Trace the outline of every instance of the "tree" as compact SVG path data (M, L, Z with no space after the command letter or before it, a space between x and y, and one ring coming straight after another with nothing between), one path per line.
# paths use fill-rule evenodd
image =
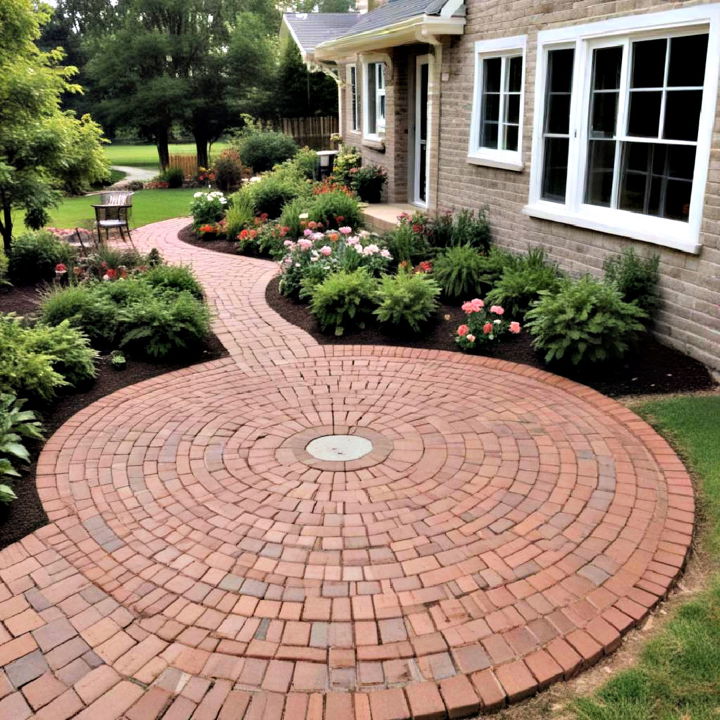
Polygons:
M336 82L326 74L319 72L309 72L303 62L299 51L294 42L288 40L282 47L277 82L276 107L278 115L282 117L305 117L315 115L337 115L338 92Z
M102 119L113 124L135 128L142 136L156 143L161 167L165 168L169 160L168 146L172 124L177 123L187 128L195 138L199 165L207 165L207 145L221 134L242 109L240 99L252 96L251 90L267 86L272 48L269 38L278 31L279 16L271 0L126 0L119 31L93 44L88 70L100 92L101 101L98 107Z
M88 115L78 118L72 111L61 111L60 101L64 93L81 91L71 80L76 68L62 65L63 53L59 49L43 52L36 45L42 24L49 19L49 10L44 6L36 7L31 0L3 0L0 4L0 209L2 213L0 228L6 253L10 248L13 230L12 209L25 210L26 224L32 227L40 227L48 221L47 209L58 202L63 190L78 189L107 177L107 168L101 148L102 130Z

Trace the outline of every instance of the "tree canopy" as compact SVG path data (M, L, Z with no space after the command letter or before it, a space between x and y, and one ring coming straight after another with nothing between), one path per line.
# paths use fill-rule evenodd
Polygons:
M0 4L0 209L2 213L0 228L6 250L10 247L13 229L12 210L21 208L26 214L26 225L40 228L47 220L47 209L58 201L62 191L75 191L107 177L107 168L101 146L102 129L87 115L78 118L74 112L61 110L61 99L64 94L80 92L80 88L71 80L76 71L73 67L62 65L63 54L61 50L41 51L36 44L42 25L49 17L49 10L43 6L36 7L30 0L3 0Z

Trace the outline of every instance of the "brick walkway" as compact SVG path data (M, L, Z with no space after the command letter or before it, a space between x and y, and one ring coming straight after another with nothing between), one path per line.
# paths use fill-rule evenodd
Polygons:
M48 441L38 464L38 489L52 523L0 553L0 718L183 719L393 720L456 717L500 707L581 670L618 645L621 636L665 595L684 563L693 528L693 491L684 467L665 442L627 409L587 388L527 367L457 354L400 348L321 346L265 306L264 288L276 269L268 262L213 253L181 244L175 237L184 221L171 220L136 231L139 244L158 247L168 260L192 262L216 311L215 328L231 356L128 387L79 412ZM315 436L357 433L373 442L373 453L348 462L317 461L303 449Z

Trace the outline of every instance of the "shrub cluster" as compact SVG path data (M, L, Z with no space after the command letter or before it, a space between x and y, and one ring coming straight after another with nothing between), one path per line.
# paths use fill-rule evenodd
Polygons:
M70 245L60 240L52 233L43 230L26 232L14 238L11 246L9 260L9 274L11 281L21 284L31 284L40 281L53 279L55 275L55 269L58 264L70 265L74 259L75 253Z
M18 400L14 393L0 393L0 503L8 503L17 498L9 482L21 475L17 469L18 463L29 464L30 455L25 443L29 441L42 439L42 428L33 411L23 409L24 400Z
M241 161L247 166L251 167L254 173L258 173L271 170L275 165L291 158L297 153L298 147L293 138L280 132L259 129L255 129L243 134L233 142L239 154Z

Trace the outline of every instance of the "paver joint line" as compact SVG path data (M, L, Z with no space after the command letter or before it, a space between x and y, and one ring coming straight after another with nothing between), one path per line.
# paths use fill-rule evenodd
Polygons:
M321 346L266 305L265 287L277 269L268 261L223 255L187 245L176 239L186 220L178 219L147 226L134 232L135 244L146 250L155 246L169 262L191 264L206 290L215 328L230 356L126 387L77 413L49 439L38 461L38 489L51 523L0 553L0 712L17 717L257 717L398 719L460 717L501 707L575 674L609 652L667 593L684 565L694 529L693 486L680 461L661 437L627 409L589 389L536 369L492 359L401 347Z

